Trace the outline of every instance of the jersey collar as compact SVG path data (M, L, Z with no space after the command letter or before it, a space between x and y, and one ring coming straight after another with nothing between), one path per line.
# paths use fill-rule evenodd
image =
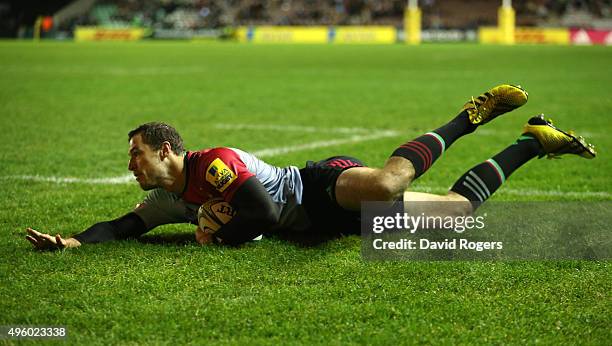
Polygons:
M187 191L189 179L190 171L188 164L189 162L188 157L190 156L191 152L188 151L184 156L184 164L183 169L184 173L183 173L185 178L183 191L181 192L181 196Z

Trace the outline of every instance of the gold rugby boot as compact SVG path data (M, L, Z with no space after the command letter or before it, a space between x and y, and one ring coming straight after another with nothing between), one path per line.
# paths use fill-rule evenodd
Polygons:
M504 84L495 87L485 92L476 98L472 97L461 109L467 111L470 122L475 125L482 125L492 120L498 116L511 111L525 104L528 99L528 93L522 87L508 84Z
M576 136L573 131L563 131L554 126L551 119L546 120L542 114L531 118L524 127L524 134L529 134L536 138L542 147L539 157L547 156L549 158L557 158L564 154L574 154L588 159L592 159L596 157L597 153L594 146L586 141L582 136Z

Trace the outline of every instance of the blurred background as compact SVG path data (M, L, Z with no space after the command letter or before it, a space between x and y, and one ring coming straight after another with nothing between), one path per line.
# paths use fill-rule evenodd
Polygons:
M380 42L476 41L499 40L480 30L489 27L498 27L501 31L503 25L509 25L513 38L508 38L509 43L517 42L609 44L608 29L612 29L612 0L425 0L417 1L395 0L211 0L59 0L38 1L27 0L23 1L0 1L0 36L7 38L28 38L94 40L171 39L234 39L250 41L266 40L296 42L335 41L337 37L334 27L362 27L361 32L351 37L337 39ZM318 40L314 32L298 33L294 30L266 33L266 26L303 28L326 27ZM545 31L521 31L522 28L549 29L563 29L567 37L550 39ZM392 31L392 38L379 39L381 32L369 32L363 27L382 27ZM86 34L80 35L80 29L87 29Z

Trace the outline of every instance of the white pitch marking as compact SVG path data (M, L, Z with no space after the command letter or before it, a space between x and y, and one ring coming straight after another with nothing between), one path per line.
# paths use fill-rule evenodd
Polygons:
M489 129L478 129L474 132L476 135L491 136L507 136L516 135L516 137L520 137L520 129L517 129L517 131L504 131ZM577 131L577 134L586 138L601 137L600 133L580 131Z
M114 177L100 178L87 178L65 177L46 176L34 175L20 175L6 176L0 178L3 180L19 180L39 182L47 182L59 184L70 183L95 184L96 185L107 185L128 184L135 180L132 174L128 175Z
M397 136L397 133L393 131L383 131L367 135L354 135L350 137L340 139L314 142L310 143L281 147L265 149L251 152L256 156L262 158L299 151L332 146L336 145L361 142L366 141L389 137L393 137Z
M112 185L131 184L135 181L132 175L127 175L114 177L89 179L87 178L63 177L28 175L14 175L1 177L2 180L18 180L38 182L47 182L59 184L66 184L75 183L101 185ZM559 197L591 197L608 198L612 197L612 193L601 191L570 191L548 190L522 189L506 189L502 187L497 193L504 195ZM449 190L447 188L428 186L417 186L409 188L411 191L442 194Z
M502 187L499 192L502 194L518 195L535 196L544 196L567 197L596 197L607 198L612 197L611 193L603 191L586 191L582 192L574 191L567 191L567 192L556 190L547 190L525 189L505 189Z
M608 198L612 197L612 193L601 191L571 191L549 190L525 189L514 189L501 187L496 193L502 195L532 196L553 197L591 197ZM449 190L448 188L427 186L415 186L408 189L411 191L438 194L444 194Z
M358 128L322 128L302 126L282 125L226 124L217 124L214 128L223 129L244 129L266 131L308 132L317 133L332 133L355 134L351 137L333 140L321 141L304 144L258 150L251 152L256 156L263 158L288 153L337 145L378 139L383 138L399 136L400 132L389 130L376 130L372 133L372 129ZM29 175L17 175L0 177L3 180L19 180L40 182L63 183L75 183L109 185L124 184L130 184L135 180L131 174L116 177L98 178L84 178ZM523 189L502 189L497 193L511 195L534 196L596 197L605 198L612 197L611 193L603 191L567 191ZM431 193L445 193L448 189L440 187L418 186L410 187L412 191ZM480 130L479 134L488 135L498 135L502 132L490 130ZM357 134L370 132L369 136ZM597 134L589 134L595 136Z
M294 152L331 146L349 143L354 143L383 138L398 136L397 132L389 130L381 130L373 132L363 128L324 128L293 126L269 125L250 125L246 124L240 125L219 124L214 127L226 129L239 129L262 130L312 132L354 134L352 136L334 140L320 141L304 144L264 149L251 152L252 154L261 158ZM17 175L0 177L3 180L19 180L39 182L47 182L59 184L79 183L86 184L100 184L104 185L127 184L131 183L135 180L132 174L122 176L103 178L87 178L65 177L30 175ZM369 135L359 135L355 133L369 132Z
M269 125L247 124L225 124L223 123L214 125L215 128L219 129L238 130L242 130L246 129L251 130L256 130L263 131L261 130L292 132L326 133L341 133L345 134L368 133L385 131L387 130L383 130L360 128L348 128L344 127L330 128L321 128L309 126L285 125Z

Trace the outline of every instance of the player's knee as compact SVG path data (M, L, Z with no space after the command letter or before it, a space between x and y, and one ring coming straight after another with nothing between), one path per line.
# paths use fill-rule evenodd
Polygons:
M408 187L410 183L414 180L415 176L415 170L413 164L408 160L404 158L400 157L391 157L386 163L383 169L384 174L391 175L393 179L401 183L404 187L404 189Z
M399 200L402 198L405 187L401 184L395 179L389 179L383 176L381 179L377 179L373 186L376 196L376 200L381 201L392 201Z

